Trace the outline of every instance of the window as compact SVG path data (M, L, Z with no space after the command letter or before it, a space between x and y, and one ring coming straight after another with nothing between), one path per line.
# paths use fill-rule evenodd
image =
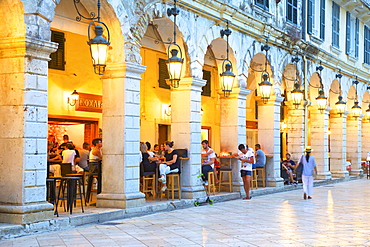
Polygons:
M308 7L307 16L307 33L312 34L313 34L314 22L314 0L308 0L308 4L307 9Z
M359 29L359 21L357 17L356 19L348 12L346 12L346 54L349 55L353 56L357 58L358 57Z
M332 45L335 47L339 48L339 37L340 19L340 9L339 5L334 2L333 1L332 14Z
M162 59L160 58L158 63L159 65L159 78L158 83L159 81L159 87L162 88L166 89L170 89L170 87L166 82L166 80L170 78L169 75L167 66L166 62L168 61L166 59Z
M203 70L203 79L207 81L205 86L202 87L202 91L201 95L206 96L211 96L211 71Z
M298 12L297 5L298 0L287 0L287 13L286 17L288 22L295 24L299 23L298 22Z
M270 9L269 8L269 0L255 0L255 4L260 7L266 10Z
M327 0L321 0L320 3L320 37L323 41L325 38L325 1Z
M370 31L369 27L365 25L364 32L364 63L369 64L370 64Z
M51 41L57 43L58 43L58 50L50 55L51 59L48 63L48 66L50 69L65 70L65 40L64 33L55 31L51 31Z

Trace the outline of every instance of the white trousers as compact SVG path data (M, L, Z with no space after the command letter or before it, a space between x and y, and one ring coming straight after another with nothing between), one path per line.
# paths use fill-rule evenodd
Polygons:
M308 176L302 175L303 189L304 193L308 194L306 195L308 196L312 196L313 189L313 185L314 177L312 176Z
M161 164L160 163L159 168L160 175L164 175L165 180L166 178L166 174L168 174L172 172L178 172L178 169L177 168L172 170L170 170L170 166L169 166L165 164Z

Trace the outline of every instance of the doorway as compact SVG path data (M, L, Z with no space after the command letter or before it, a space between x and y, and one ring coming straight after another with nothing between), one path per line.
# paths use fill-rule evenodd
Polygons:
M158 124L158 144L164 143L165 142L169 140L170 134L170 125Z

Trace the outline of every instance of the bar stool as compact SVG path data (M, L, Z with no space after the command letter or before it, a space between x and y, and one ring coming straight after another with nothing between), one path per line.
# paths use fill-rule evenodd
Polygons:
M71 215L73 211L73 203L80 199L80 200L82 211L83 214L84 212L81 186L84 186L79 182L80 178L78 177L63 177L61 178L61 182L60 189L58 194L58 202L60 201L59 200L63 200L63 204L65 212L69 211ZM67 211L65 205L65 201L67 201ZM67 190L66 196L65 194L65 190ZM77 193L77 190L79 190L79 193ZM79 197L77 197L77 194L79 194Z
M76 177L80 179L76 182L78 182L78 185L82 185L82 192L84 199L86 196L85 191L84 178L84 174L80 174L74 173L76 174L66 174L67 177ZM85 207L87 204L85 199L85 201ZM76 200L75 202L75 207L76 205Z
M171 174L167 174L167 179L166 177L167 183L167 199L169 199L169 194L171 193L172 198L172 202L174 199L175 191L177 191L179 200L181 200L181 187L180 174L178 173L169 173ZM161 194L161 199L162 197L162 192Z
M213 193L215 196L216 184L215 186L214 172L212 171L210 172L208 172L208 188L207 188L209 195L213 189Z
M229 186L229 192L232 192L232 169L230 168L220 168L220 172L219 177L220 175L219 182L219 191L221 191L221 187L224 186L222 185ZM223 181L223 176L224 174L227 175L228 179L227 181Z
M142 179L142 193L151 193L153 196L154 199L156 196L156 172L146 172L145 173L144 168L142 163L140 163L140 175Z
M58 215L56 216L59 217L58 211L56 190L57 188L56 183L56 179L52 178L48 178L47 180L46 178L46 184L47 190L46 197L46 201L53 204L54 208L54 215Z
M265 167L261 168L256 168L255 171L256 169L257 182L260 181L262 182L263 187L266 187L265 172ZM261 173L258 173L259 172Z
M251 179L251 189L254 189L254 185L256 189L258 189L257 176L256 169L253 169Z

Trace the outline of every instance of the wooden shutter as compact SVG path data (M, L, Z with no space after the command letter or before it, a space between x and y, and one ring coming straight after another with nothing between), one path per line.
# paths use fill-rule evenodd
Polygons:
M325 38L325 1L327 0L321 0L320 3L320 37L323 41Z
M358 58L359 54L359 20L360 19L356 18L355 25L355 57Z
M313 17L314 1L312 0L308 0L308 4L307 19L307 33L312 34L313 30L314 19Z
M339 21L340 9L339 5L334 2L333 1L332 14L332 45L338 48L339 48Z
M167 66L166 62L168 61L166 59L162 59L160 58L158 63L159 65L159 78L158 83L159 81L159 87L162 88L166 89L170 89L170 86L166 84L166 79L169 79L169 75Z
M369 33L369 29L368 26L365 25L364 32L364 63L369 64L370 64L370 55L369 57L370 49Z
M64 72L65 68L65 37L64 33L55 31L51 31L51 41L57 43L58 43L58 50L50 55L51 59L48 63L48 67L52 69L63 70Z
M206 96L211 96L211 71L203 70L203 79L207 81L205 86L202 87L202 91L201 95Z
M346 14L346 54L350 54L351 50L351 17L350 12L347 11Z

